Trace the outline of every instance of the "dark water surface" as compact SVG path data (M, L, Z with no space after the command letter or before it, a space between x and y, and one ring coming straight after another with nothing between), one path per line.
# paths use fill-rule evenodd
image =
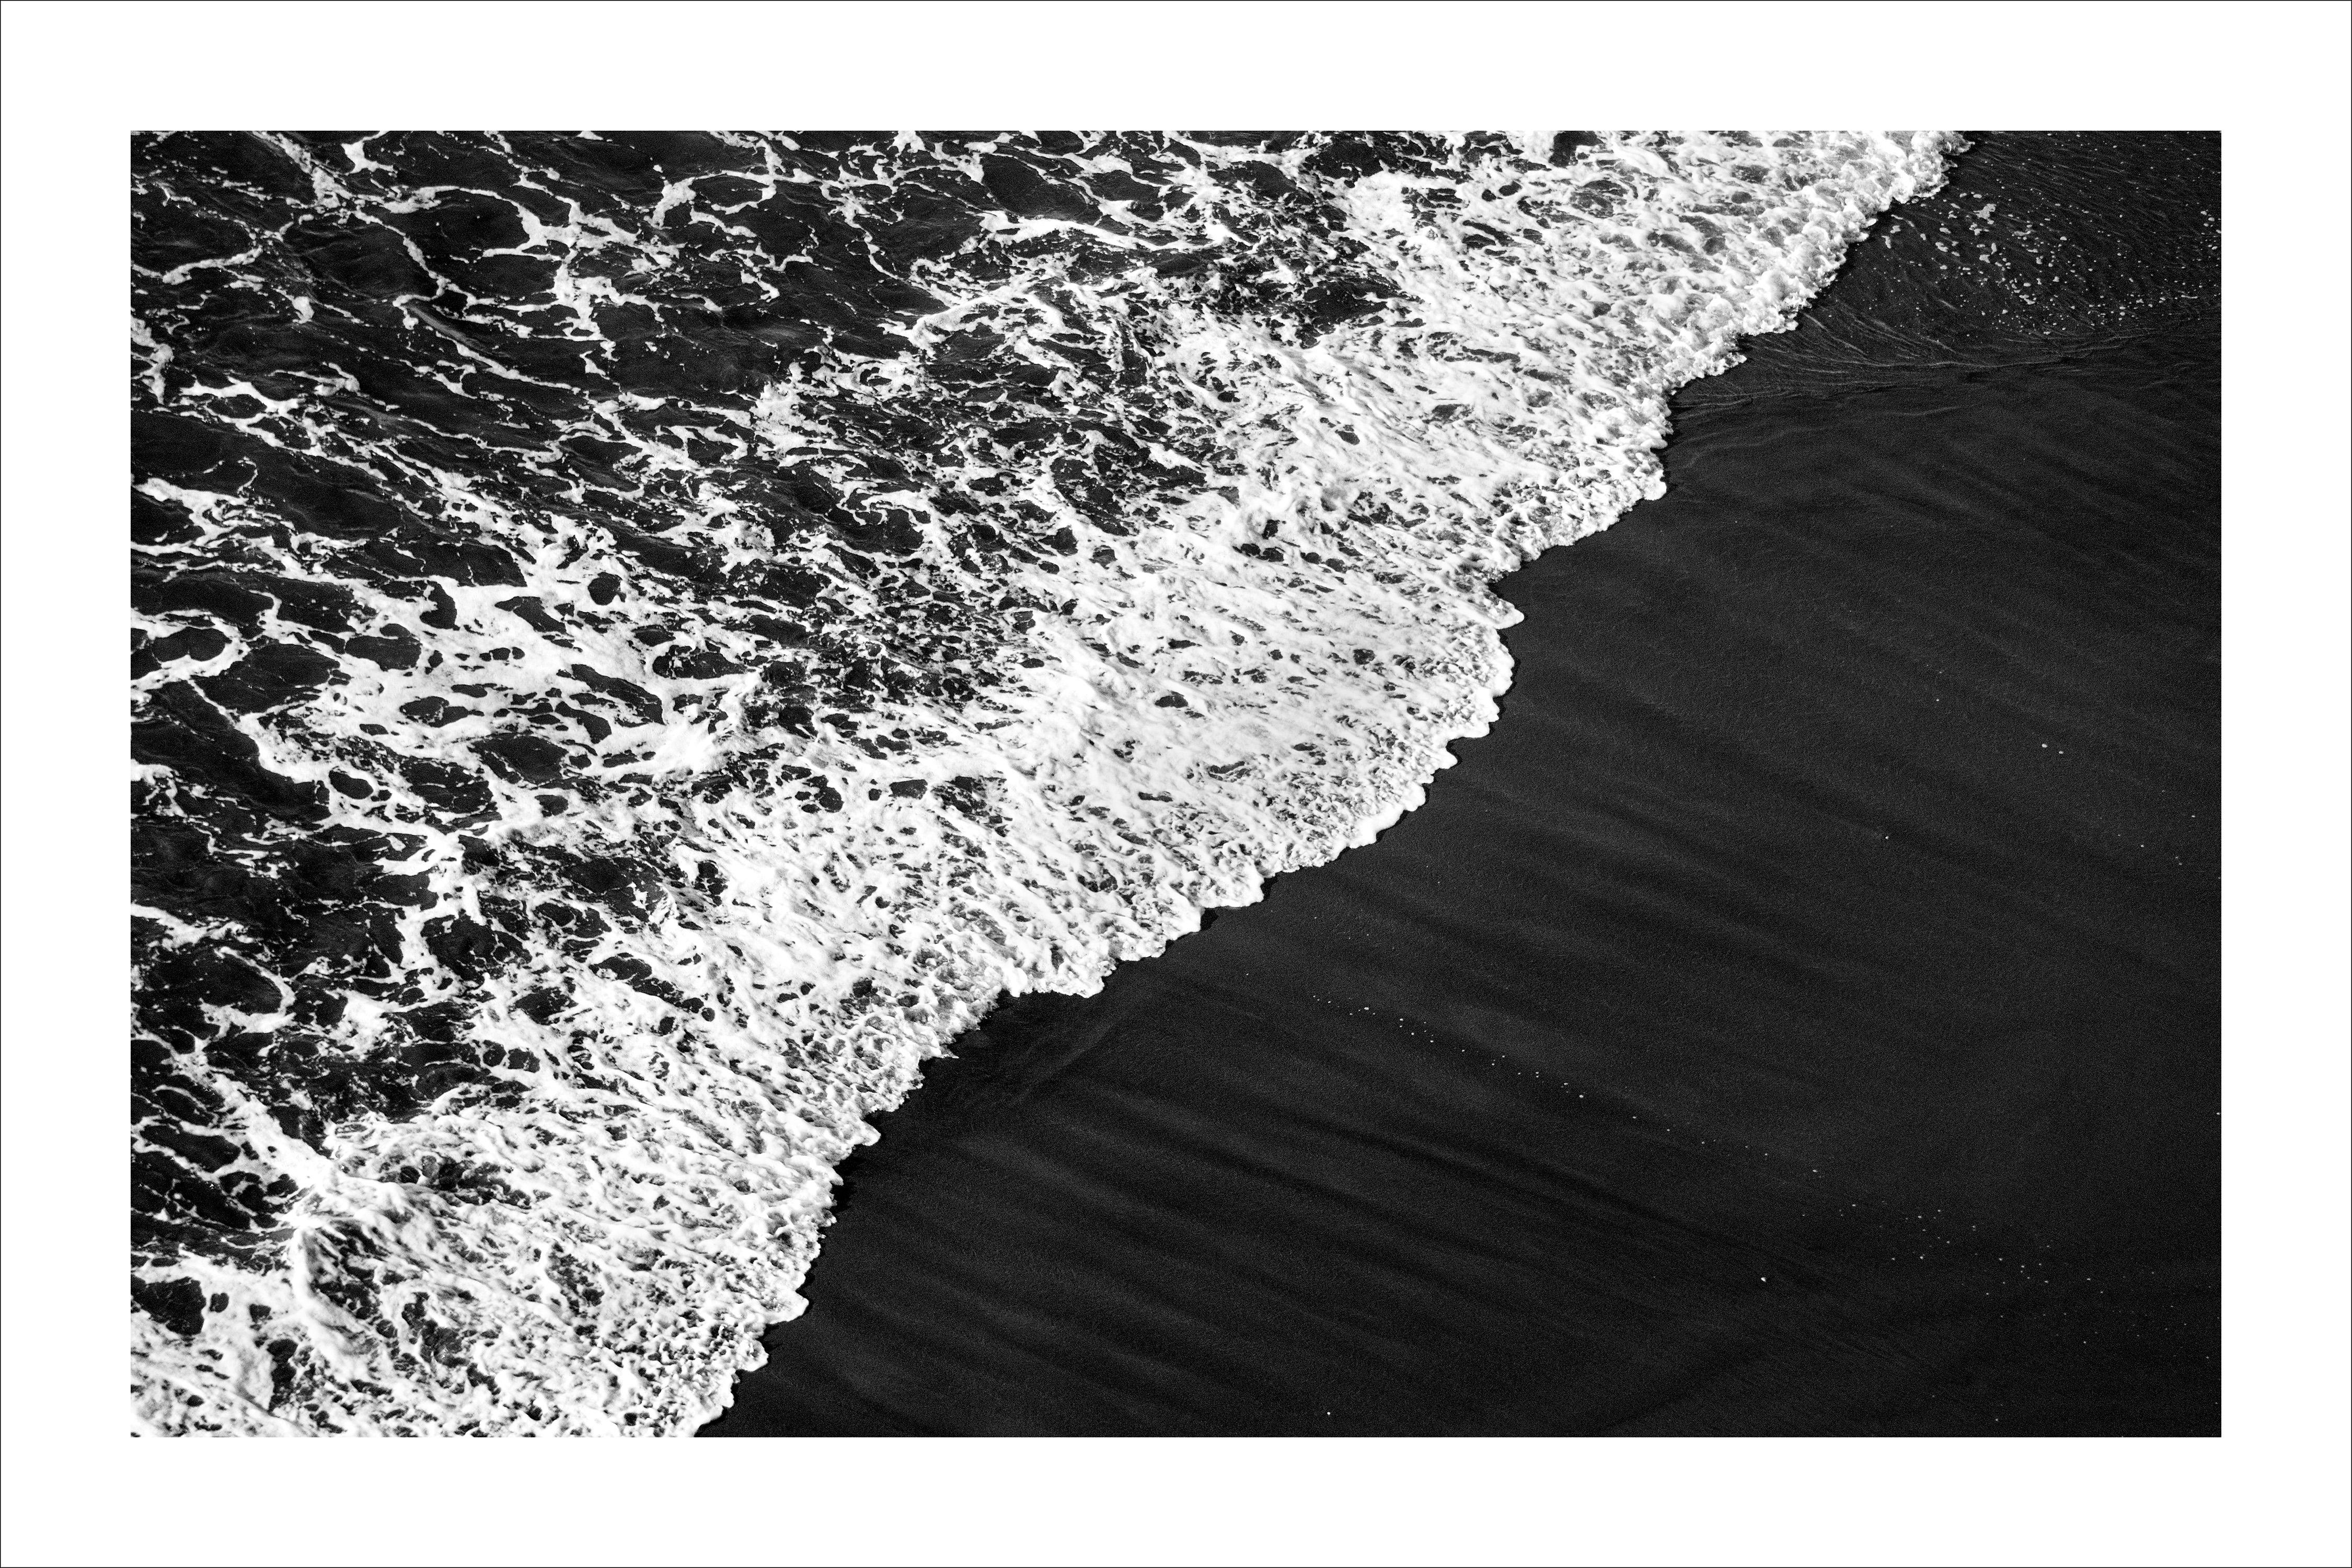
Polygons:
M1991 139L1934 205L1948 216L2037 199L2071 255L2028 283L1988 266L1928 310L1890 307L1874 240L1801 329L1679 401L1667 497L1506 580L1517 675L1499 721L1380 843L1297 875L1083 1000L1034 996L1005 1007L852 1158L802 1320L779 1327L713 1435L940 1433L2200 1434L2219 1431L2219 367L2210 288L2218 144L2207 138Z

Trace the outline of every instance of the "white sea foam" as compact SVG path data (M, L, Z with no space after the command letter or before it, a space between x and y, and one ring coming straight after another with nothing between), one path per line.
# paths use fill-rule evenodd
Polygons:
M1032 274L975 279L942 264L921 280L946 306L915 327L919 345L982 321L1047 365L1073 337L1150 342L1175 444L1221 455L1190 494L1097 551L1010 567L987 591L1018 590L999 618L1014 677L972 700L886 699L849 733L818 733L731 776L757 676L662 677L631 630L679 609L633 580L610 605L592 605L590 581L630 567L562 510L509 530L533 597L571 609L563 633L519 631L501 588L455 589L455 630L386 601L445 661L368 675L320 694L300 737L255 718L241 723L281 775L324 779L332 741L372 724L404 756L457 755L488 719L427 727L398 711L463 679L520 691L584 664L661 696L669 718L615 734L611 773L719 781L698 793L614 795L551 817L515 787L475 832L503 847L654 854L677 868L644 920L610 932L593 958L629 957L710 1016L700 1019L551 948L478 982L477 1034L547 1063L513 1105L457 1102L331 1128L321 1153L222 1079L227 1133L302 1189L285 1231L183 1269L227 1305L187 1340L134 1314L135 1417L143 1432L688 1432L718 1412L768 1324L797 1315L838 1164L940 1051L1007 991L1093 992L1109 970L1197 927L1202 908L1251 902L1266 876L1326 861L1413 809L1454 741L1485 731L1511 678L1494 578L1659 494L1671 391L1733 363L1740 335L1784 329L1881 210L1939 185L1951 136L1915 134L1611 137L1567 166L1502 159L1475 179L1373 173L1343 191L1348 234L1400 298L1306 344L1138 268L1081 278L1045 255ZM742 443L780 461L823 447L802 412L815 402L953 405L914 362L831 357L772 386ZM442 906L478 916L499 875L468 868L457 836L421 826L389 773L368 800L334 795L335 824L407 835ZM909 491L923 558L950 581L958 560L940 520ZM853 619L915 616L835 572L829 587ZM356 994L333 1030L354 1049L383 1026L383 1008ZM1222 205L1254 199L1202 175L1190 224L1213 231ZM484 1173L499 1196L450 1195L429 1179L450 1162ZM747 667L761 657L749 634L709 626L707 643ZM574 1005L544 1025L516 1004L552 985ZM840 809L803 809L808 776L831 781ZM718 500L691 527L733 549ZM1035 507L1067 510L1049 486L1030 489Z

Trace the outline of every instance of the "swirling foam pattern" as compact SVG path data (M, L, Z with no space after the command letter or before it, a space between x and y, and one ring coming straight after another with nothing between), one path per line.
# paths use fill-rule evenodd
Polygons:
M1326 860L1412 809L1454 739L1483 731L1509 678L1493 578L1658 492L1668 393L1732 363L1739 335L1782 329L1885 208L1941 183L1948 134L1074 136L929 132L894 135L153 135L134 146L134 1425L144 1433L682 1433L716 1413L766 1325L797 1313L839 1160L1003 992L1085 991L1283 870Z

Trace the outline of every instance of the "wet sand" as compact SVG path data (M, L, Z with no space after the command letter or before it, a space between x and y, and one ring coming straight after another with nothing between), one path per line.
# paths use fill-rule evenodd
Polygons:
M1791 331L1678 400L1665 497L1499 584L1527 618L1506 635L1518 668L1499 720L1379 843L1291 877L1087 998L1027 997L998 1010L851 1161L802 1320L778 1328L713 1434L2204 1434L2219 1430L2219 362L2211 299L2219 142L2168 135L1986 138L1936 201L1896 216ZM2001 242L1984 226L2000 212L2032 243Z
M2210 326L2066 358L1849 392L1775 394L1770 346L1679 411L1667 497L1506 580L1517 676L1500 720L1380 843L1290 878L1087 999L1029 998L998 1012L986 1047L942 1062L855 1159L800 1321L781 1327L713 1433L2207 1433L2218 1430L2218 383Z

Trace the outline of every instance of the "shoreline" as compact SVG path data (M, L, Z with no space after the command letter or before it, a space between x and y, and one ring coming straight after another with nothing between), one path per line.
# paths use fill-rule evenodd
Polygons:
M1749 363L1679 397L1665 497L1496 584L1527 616L1505 634L1517 673L1500 718L1378 843L1288 877L1087 998L1024 997L991 1016L988 1049L942 1060L851 1162L801 1318L769 1332L770 1359L706 1433L2192 1433L2218 1430L2218 457L2211 327L2190 323L2053 363L1955 369L1838 395L1773 396L1809 347L1804 331L1749 343Z

